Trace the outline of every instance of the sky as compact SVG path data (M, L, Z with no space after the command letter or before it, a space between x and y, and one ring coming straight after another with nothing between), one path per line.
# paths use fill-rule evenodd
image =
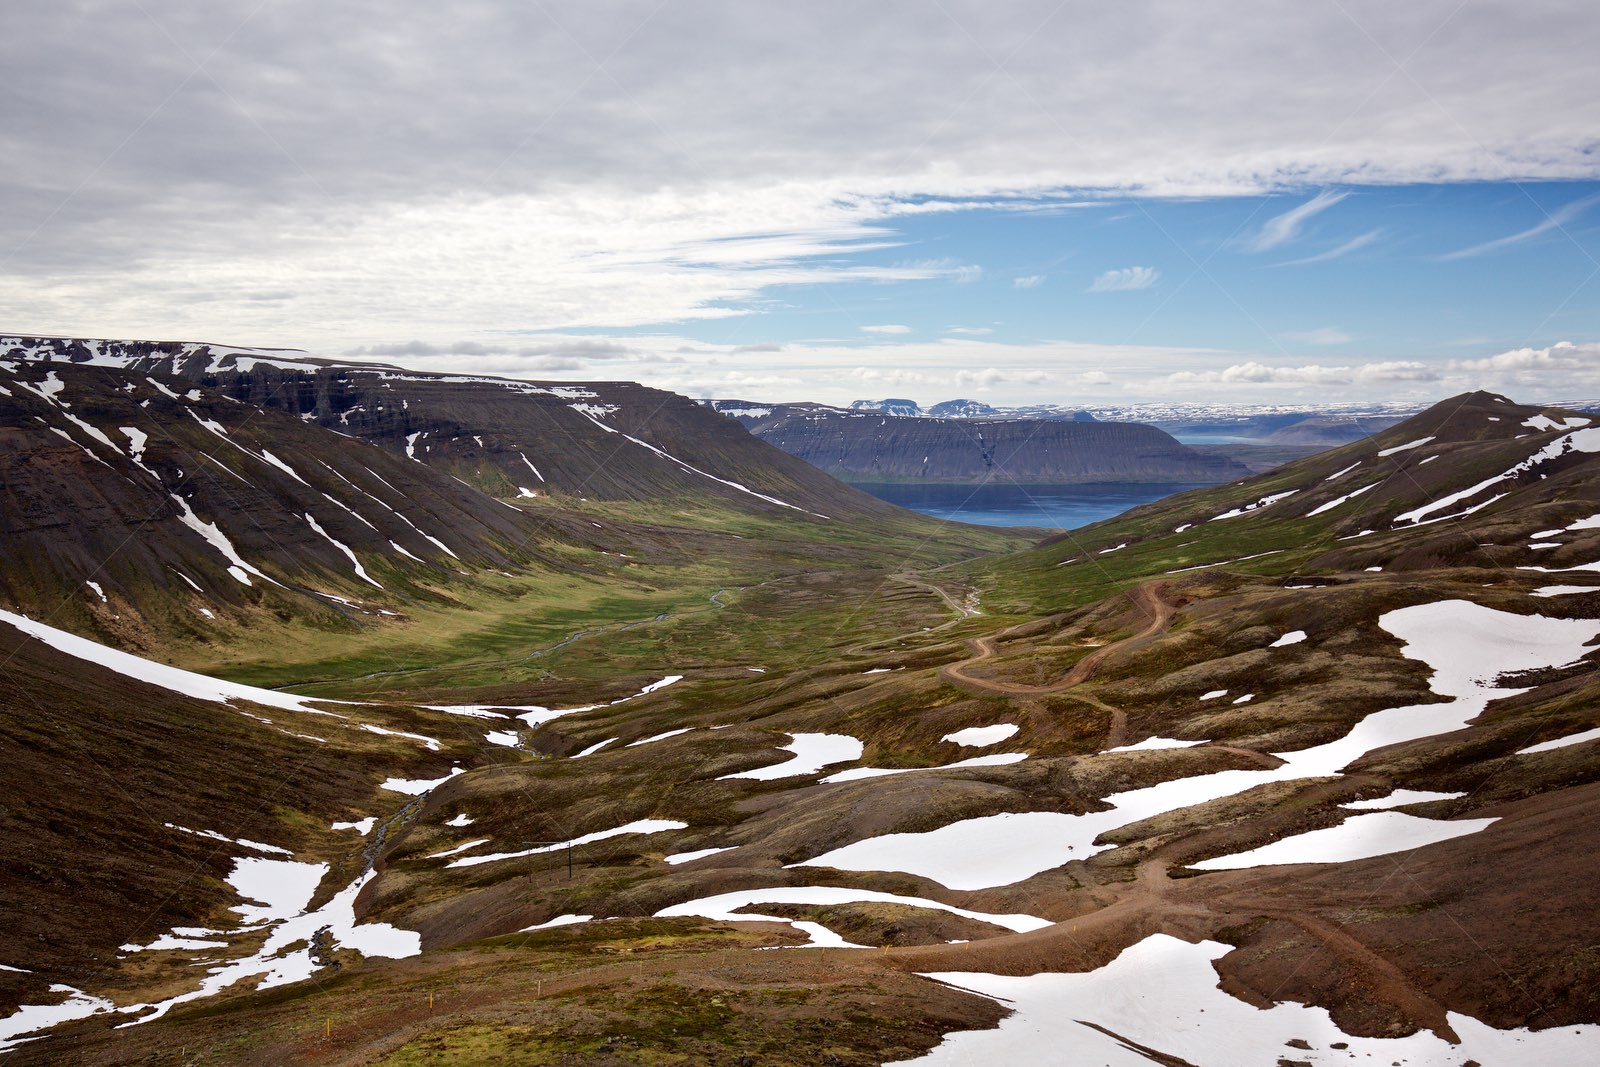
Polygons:
M1600 12L1590 1L1197 0L1111 4L1063 0L767 3L663 0L378 3L12 0L0 8L0 38L8 41L0 149L0 333L211 341L400 363L412 368L566 380L635 380L695 396L773 401L972 397L993 404L1424 402L1479 387L1535 402L1600 397L1600 66L1592 62Z

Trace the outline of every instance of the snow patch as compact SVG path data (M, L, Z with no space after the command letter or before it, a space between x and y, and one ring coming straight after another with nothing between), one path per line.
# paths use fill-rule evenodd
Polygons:
M1541 413L1534 416L1522 422L1521 426L1539 431L1562 430L1579 428L1590 425L1591 419L1577 416L1570 416L1558 421L1552 417Z
M569 914L560 915L545 922L524 928L518 932L531 932L588 922L594 919L594 915L578 914Z
M508 853L496 853L482 856L466 857L446 865L453 868L472 866L501 860L520 858L575 847L628 834L651 834L687 828L687 823L672 820L652 819L635 820L622 826L579 836L570 840Z
M1105 753L1162 750L1191 747L1209 743L1204 740L1181 740L1152 736L1134 744L1120 746L1104 750Z
M242 559L234 548L231 542L215 523L205 523L197 517L186 500L172 492L170 497L180 508L179 521L200 535L229 561L228 572L240 582L248 586L252 584L248 575L254 575L276 584L281 584Z
M649 744L690 732L694 729L693 726L673 729L653 735L629 743L624 747L635 747Z
M655 913L657 917L691 916L726 922L753 921L789 924L810 934L816 939L810 947L866 947L849 945L818 924L778 917L746 913L743 908L763 904L816 905L823 906L862 902L889 903L942 911L998 926L1017 932L1028 932L1052 925L1049 920L1022 914L995 914L967 910L924 898L904 896L877 891L839 887L811 886L744 890L697 899L671 906Z
M319 967L311 955L312 938L326 927L335 945L368 955L396 958L418 955L421 950L421 935L383 923L357 923L353 907L358 894L376 875L370 869L314 911L305 911L327 869L326 864L249 858L238 860L227 881L249 902L234 907L246 923L275 924L265 942L253 955L214 967L197 989L156 1003L134 1004L117 1010L126 1014L144 1013L124 1026L139 1025L162 1017L175 1006L212 995L249 977L262 976L256 988L262 990L310 978Z
M878 768L866 767L850 769L821 778L822 784L833 784L901 774L1010 765L1028 759L1028 753L1005 753L972 757L949 764L920 768Z
M452 768L450 772L442 777L431 780L417 780L391 777L386 780L379 786L384 789L412 796L419 796L444 783L462 772L460 768Z
M426 855L424 859L439 859L453 856L488 843L493 838L483 838L466 842L449 849Z
M1384 797L1345 803L1341 807L1360 810L1365 809L1387 809L1421 803L1460 798L1468 794L1461 792L1440 792L1405 789L1396 789Z
M315 533L321 536L349 558L357 575L369 583L381 589L385 588L367 573L352 549L347 545L332 537L317 521L309 512L302 515Z
M1588 742L1592 740L1600 739L1600 728L1590 730L1543 742L1518 750L1516 754L1530 754L1543 752Z
M791 742L781 748L794 754L791 759L778 764L722 776L716 780L745 779L768 781L793 776L813 774L828 765L860 759L864 749L863 743L851 735L820 733L797 733L791 735Z
M733 850L734 846L715 847L673 854L664 857L664 862L670 865L677 865L690 862L724 852Z
M48 987L51 993L65 994L65 999L53 1004L43 1005L21 1005L12 1014L0 1019L0 1054L8 1051L25 1042L38 1039L27 1036L63 1023L116 1010L115 1005L109 1000L93 996L66 984L54 983Z
M1 609L0 620L64 653L134 679L195 698L220 703L243 700L271 707L343 718L333 713L310 707L306 702L315 699L233 683L158 663L111 648ZM340 701L320 701L330 703L345 703Z
M1254 502L1250 503L1213 517L1210 521L1216 521L1235 517L1260 510L1297 493L1299 489L1292 489L1279 493L1266 495Z
M1352 499L1377 487L1382 482L1376 482L1360 488L1340 497L1325 503L1307 513L1308 517L1318 515L1333 509Z
M1252 850L1217 857L1189 864L1191 868L1201 870L1228 870L1259 866L1310 863L1340 863L1406 851L1478 832L1496 822L1497 818L1448 820L1433 820L1393 811L1380 811L1351 817L1338 825L1284 838Z
M291 850L242 838L231 838L213 830L197 830L166 821L162 826L173 830L247 848L264 853L286 856L292 856Z
M1376 454L1380 457L1386 457L1420 447L1436 439L1436 435L1430 435L1392 448L1381 450Z
M987 747L1008 739L1016 734L1020 728L1013 724L998 724L985 727L972 727L956 731L942 736L939 740L951 742L968 747Z

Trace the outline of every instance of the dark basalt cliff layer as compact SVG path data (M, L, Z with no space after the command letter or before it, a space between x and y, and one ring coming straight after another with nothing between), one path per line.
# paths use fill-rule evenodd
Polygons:
M329 361L290 351L236 348L198 343L0 337L0 359L100 365L181 378L257 408L276 410L365 441L458 478L492 495L509 498L563 496L610 500L713 499L738 509L833 517L893 514L893 508L827 477L686 397L628 382L560 383L416 372L383 365Z
M110 367L0 363L0 603L92 632L138 642L130 626L210 628L218 614L253 607L275 612L344 612L350 597L427 598L431 584L451 581L460 567L550 566L539 546L551 537L549 522L483 494L432 468L274 411L252 407L205 388Z
M861 482L972 482L992 477L1029 484L1061 484L1111 482L1180 483L1218 482L1247 475L1247 469L1226 457L1197 453L1160 430L1146 425L1045 420L982 420L852 414L813 410L789 414L779 408L766 418L747 420L753 434L839 478Z

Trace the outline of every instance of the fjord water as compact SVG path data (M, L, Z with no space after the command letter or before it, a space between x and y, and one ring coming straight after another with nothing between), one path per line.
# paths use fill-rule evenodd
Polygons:
M1206 483L1160 484L1118 482L1078 485L1028 485L990 482L975 484L852 483L855 487L888 502L938 518L983 525L1022 526L1071 529L1116 516L1128 509L1201 486Z

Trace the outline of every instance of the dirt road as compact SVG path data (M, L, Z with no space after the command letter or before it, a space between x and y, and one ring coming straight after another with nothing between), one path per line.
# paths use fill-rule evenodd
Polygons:
M996 643L1013 633L1016 627L992 636L969 639L968 644L975 654L968 658L941 668L941 678L983 695L1036 695L1060 692L1080 684L1093 676L1108 657L1131 644L1147 639L1169 628L1177 606L1165 597L1165 582L1148 582L1125 591L1125 595L1149 618L1148 624L1137 634L1097 649L1086 656L1055 682L1039 686L976 677L969 673L969 669L996 656Z

